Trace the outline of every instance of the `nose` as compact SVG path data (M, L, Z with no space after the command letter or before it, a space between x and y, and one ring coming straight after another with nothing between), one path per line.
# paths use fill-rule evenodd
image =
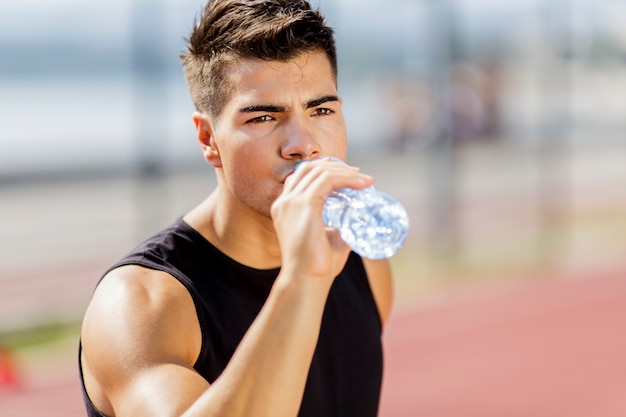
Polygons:
M283 158L288 159L302 160L313 159L321 156L321 146L315 135L305 121L293 120L286 131L286 137L281 147L281 154Z

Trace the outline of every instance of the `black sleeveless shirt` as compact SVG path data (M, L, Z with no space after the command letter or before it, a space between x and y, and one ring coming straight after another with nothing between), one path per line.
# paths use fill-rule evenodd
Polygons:
M137 265L169 273L186 287L194 302L202 334L202 349L194 367L209 383L213 383L226 366L245 333L262 308L280 269L262 270L254 269L238 263L221 252L194 229L180 219L171 226L139 245L107 271L125 265ZM311 365L298 417L368 417L377 415L382 376L381 322L361 259L358 255L351 253L345 267L333 284L325 308L318 342ZM97 411L86 393L83 381L83 391L88 417L105 417Z

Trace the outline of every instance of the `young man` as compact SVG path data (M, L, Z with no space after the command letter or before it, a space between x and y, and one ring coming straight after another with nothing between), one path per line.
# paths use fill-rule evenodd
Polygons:
M321 214L325 196L340 187L364 188L373 181L357 169L322 157L346 158L346 130L336 86L337 67L332 30L325 26L322 16L303 0L210 0L189 40L188 51L182 58L191 94L197 110L193 116L203 156L216 172L218 185L208 198L165 230L138 246L108 270L98 285L83 320L80 362L86 405L89 416L239 416L252 417L273 416L364 417L377 415L382 373L381 330L391 308L391 275L386 261L367 261L350 252L335 230L324 227ZM294 169L298 161L313 160Z

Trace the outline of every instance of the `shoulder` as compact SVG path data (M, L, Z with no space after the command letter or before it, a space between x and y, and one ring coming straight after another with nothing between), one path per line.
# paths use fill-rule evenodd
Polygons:
M122 266L107 273L96 289L84 317L81 333L82 354L81 359L85 387L95 406L110 415L115 408L141 409L146 394L163 385L165 380L184 374L197 381L196 390L203 390L207 384L193 372L193 366L199 354L201 345L201 335L193 301L183 285L167 273L138 266Z
M391 268L387 259L379 260L372 260L363 258L363 264L368 277L369 284L378 308L382 323L385 324L388 319L391 312L393 301L393 284Z
M169 310L175 306L179 307L193 301L182 283L167 272L148 268L137 265L125 265L112 270L105 275L94 292L88 311L102 306L108 309L114 307L121 312L140 314L144 311L152 313L157 313L164 309Z
M106 363L111 360L117 360L127 363L138 361L144 363L148 360L157 360L160 355L175 355L192 365L200 351L201 338L193 301L190 294L180 282L167 273L133 265L120 267L109 272L102 280L96 289L84 317L81 335L81 340L84 354L88 357L92 369L97 367L92 365L102 362L106 368Z

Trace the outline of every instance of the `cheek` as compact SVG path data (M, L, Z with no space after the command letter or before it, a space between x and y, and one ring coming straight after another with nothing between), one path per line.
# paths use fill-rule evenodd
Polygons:
M247 205L263 213L269 213L269 207L280 192L278 185L272 174L272 158L254 149L252 146L238 149L224 165L224 173L228 186L236 197Z
M347 136L345 126L342 124L338 124L333 126L321 135L322 141L322 147L325 154L332 155L345 160L347 152Z

